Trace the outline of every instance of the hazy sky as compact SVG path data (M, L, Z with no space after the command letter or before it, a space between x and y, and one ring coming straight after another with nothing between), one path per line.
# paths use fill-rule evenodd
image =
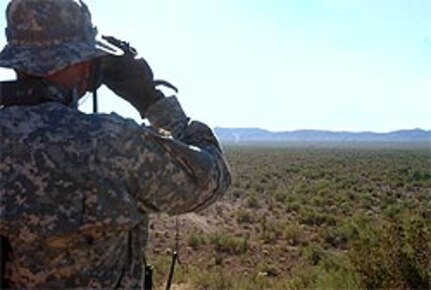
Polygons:
M431 0L194 0L86 0L93 14L93 19L102 34L114 35L129 41L151 65L157 77L169 80L181 90L179 96L184 108L191 117L207 122L210 126L239 127L258 127L274 130L313 129L386 131L419 127L431 130ZM115 111L124 116L138 119L136 112L105 89L99 93L101 111ZM87 112L91 106L90 97L82 107ZM1 80L14 75L1 70ZM4 10L7 1L2 0L0 9ZM0 25L5 26L3 16ZM3 37L0 44L5 45Z

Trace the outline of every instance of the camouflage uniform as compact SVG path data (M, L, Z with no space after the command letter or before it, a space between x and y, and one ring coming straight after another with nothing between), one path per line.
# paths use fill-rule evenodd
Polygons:
M137 286L142 273L143 255L147 234L147 213L162 211L175 214L198 210L208 205L225 192L230 182L230 175L218 143L208 127L199 122L183 123L173 132L180 140L162 136L151 129L115 115L87 115L58 103L50 102L36 106L4 108L0 111L1 157L0 169L1 223L1 233L8 238L13 249L13 256L7 267L7 276L19 287L70 287L81 285L92 287L111 287L117 284L128 287ZM157 114L157 121L172 124L172 109L178 109L176 100L168 98L156 104L153 113Z
M125 119L115 114L86 114L57 102L47 102L33 106L13 106L0 109L0 233L10 243L11 251L6 262L6 278L12 287L25 288L49 288L92 287L111 288L116 287L133 288L140 287L145 263L144 253L148 235L148 213L165 212L176 214L199 210L211 204L226 191L231 181L230 173L217 140L210 129L204 123L188 120L174 96L158 101L149 108L147 116L153 127L141 126L131 120ZM160 128L169 133L160 135Z

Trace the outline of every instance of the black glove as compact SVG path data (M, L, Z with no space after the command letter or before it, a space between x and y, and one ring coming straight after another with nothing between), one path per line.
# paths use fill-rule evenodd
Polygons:
M138 110L143 119L149 107L164 97L163 93L157 89L157 86L162 85L178 92L177 88L168 82L163 80L154 80L153 72L147 62L142 58L136 58L137 51L127 43L111 36L102 36L102 38L113 46L123 51L124 54L120 56L110 55L103 57L95 61L93 71L93 81L91 87L93 91L103 83L115 93L129 102Z
M139 112L143 119L148 108L153 104L164 97L163 93L155 88L157 84L154 80L153 73L147 62L142 58L136 59L132 54L125 54L120 56L112 55L105 56L100 59L101 81L104 84L116 94L132 104Z

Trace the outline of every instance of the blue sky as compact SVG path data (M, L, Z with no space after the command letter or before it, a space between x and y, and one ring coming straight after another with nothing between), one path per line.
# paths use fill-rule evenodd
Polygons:
M207 122L210 126L237 127L259 127L272 130L319 129L360 131L369 130L380 132L418 127L431 130L431 1L427 0L254 0L124 0L120 1L86 0L93 14L93 19L102 34L115 35L131 42L152 67L157 77L169 80L180 89L179 97L185 110L191 117ZM139 120L137 112L103 88L100 93L101 110L107 112L115 111L124 116ZM81 106L85 112L91 109L91 97ZM0 77L4 80L12 75L2 70ZM6 7L6 1L2 1L1 8ZM0 26L6 26L1 18Z

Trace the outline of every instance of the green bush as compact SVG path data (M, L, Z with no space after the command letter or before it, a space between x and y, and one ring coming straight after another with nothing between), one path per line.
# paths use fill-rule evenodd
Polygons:
M346 245L348 241L346 230L343 226L336 227L330 226L332 227L327 227L321 228L319 234L322 238L326 245L328 245L335 248L341 249L345 249Z
M228 274L224 269L217 271L210 271L212 272L198 270L194 271L190 278L191 281L194 286L193 290L194 289L222 290L234 289L234 285L235 279Z
M372 223L357 224L356 232L352 237L348 254L353 265L360 277L361 285L366 289L391 288L431 289L431 226L430 221L418 216L413 216L403 215L388 221L381 222L380 224Z
M431 172L430 170L424 171L426 170L422 170L416 169L409 175L408 180L410 182L416 182L427 181L431 181Z
M253 223L255 219L253 216L251 211L244 209L239 209L237 213L237 219L238 223Z
M283 233L285 238L289 245L294 246L298 245L302 240L302 230L299 225L295 224L289 224L284 227L284 231Z
M283 186L279 186L276 190L272 192L272 196L273 195L276 202L283 203L287 200L288 194L288 193L287 189Z
M259 236L261 240L265 243L275 243L278 239L282 237L285 224L282 222L273 221L269 221L264 217L261 221L262 228L261 229L260 236Z
M209 241L213 247L215 251L223 253L232 254L236 255L245 253L248 249L248 238L236 237L227 233L216 233L211 235Z
M286 205L286 211L289 212L297 212L301 209L301 205L300 203L296 201L291 201L293 202L288 202Z
M291 279L286 286L285 289L358 289L359 286L358 277L348 260L342 255L336 255L333 253L324 249L318 245L310 245L302 248L301 258L292 271Z
M249 209L250 208L256 209L260 207L258 199L255 194L251 194L246 201L246 205Z
M337 221L336 217L331 214L326 213L319 211L312 207L310 207L305 206L300 209L299 214L300 212L300 220L302 224L313 226L320 226L324 224L329 225L334 225L338 222Z
M200 234L195 233L191 233L188 238L188 242L187 243L192 249L197 250L200 246L205 244L206 242L206 240L204 236Z

